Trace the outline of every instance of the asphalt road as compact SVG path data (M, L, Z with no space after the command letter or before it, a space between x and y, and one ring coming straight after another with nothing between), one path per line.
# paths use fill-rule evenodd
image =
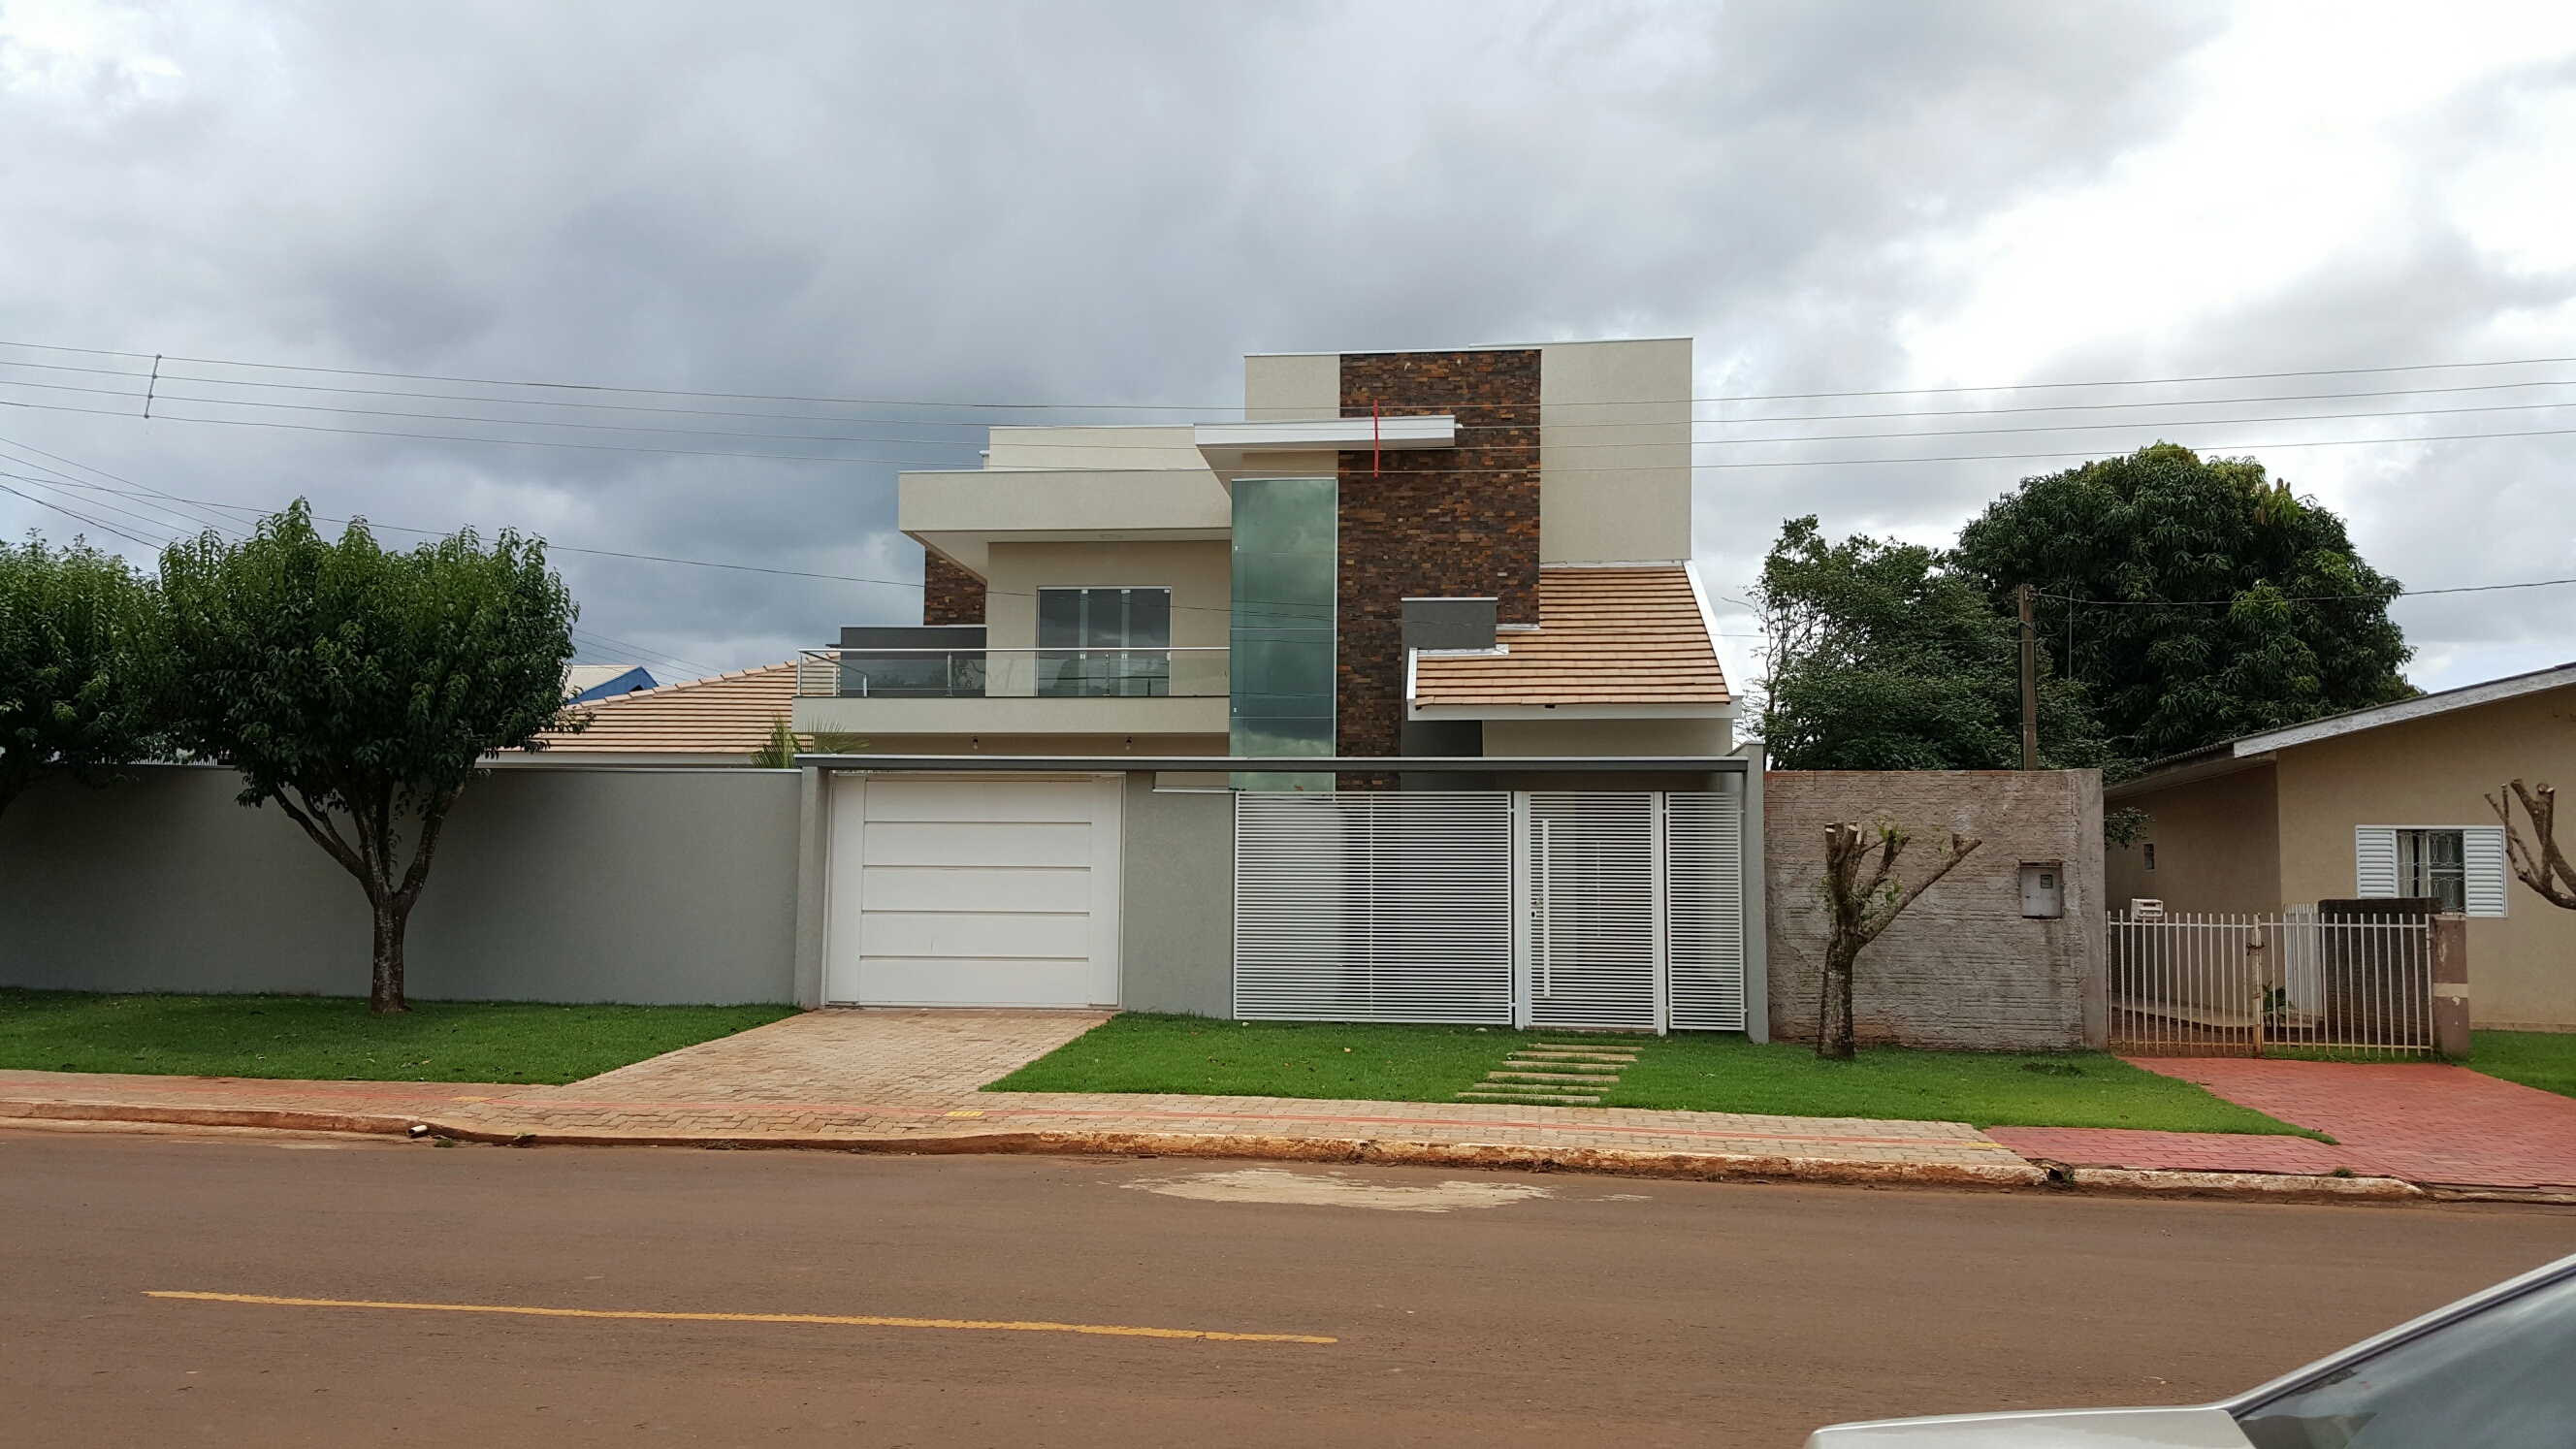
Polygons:
M2190 1401L2236 1390L2452 1297L2576 1249L2576 1212L2527 1207L2324 1207L1756 1186L1124 1159L880 1158L804 1153L474 1148L20 1130L0 1133L0 1443L14 1445L833 1443L837 1445L1790 1444L1831 1419L2000 1407ZM153 1292L654 1314L755 1313L933 1320L911 1325L557 1316L153 1297ZM1325 1343L1075 1333L1061 1325L1331 1338ZM1059 1327L940 1327L1000 1319Z

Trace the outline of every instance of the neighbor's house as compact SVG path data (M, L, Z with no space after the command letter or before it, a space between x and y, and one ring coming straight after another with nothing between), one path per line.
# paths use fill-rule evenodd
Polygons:
M2554 907L2510 876L2502 826L2486 801L2511 781L2576 785L2576 665L2565 665L2239 738L2172 759L2105 792L2106 807L2145 810L2146 830L2136 844L2110 848L2106 865L2111 900L2153 899L2172 912L2266 913L2332 898L2431 897L2467 915L2473 1020L2478 1027L2576 1027L2576 913Z

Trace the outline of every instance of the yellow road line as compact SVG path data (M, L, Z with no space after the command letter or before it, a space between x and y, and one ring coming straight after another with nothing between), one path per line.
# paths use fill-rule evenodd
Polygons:
M967 1320L860 1315L578 1309L535 1306L326 1299L170 1290L147 1290L145 1297L272 1306L369 1309L587 1319L827 1325L994 1331L1053 1332L1091 1335L1240 1342L1335 1344L1337 1337L1034 1321Z

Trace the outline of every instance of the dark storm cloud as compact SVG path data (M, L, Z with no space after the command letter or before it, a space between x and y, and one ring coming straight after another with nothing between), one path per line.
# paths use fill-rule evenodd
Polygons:
M1873 387L1914 377L1904 322L1950 310L1981 278L1926 238L1963 233L2034 198L2089 185L2177 124L2182 71L2226 20L2197 7L972 5L691 7L687 6L137 7L12 17L1 76L0 336L137 351L436 373L853 397L1226 405L1239 396L1240 353L1612 335L1695 335L1707 392ZM185 496L270 504L308 493L323 512L426 527L518 525L567 544L886 578L917 578L918 551L892 532L891 467L418 442L0 410L0 432ZM906 591L562 554L592 634L692 663L738 667L917 607ZM2394 265L2375 252L2179 349L2197 366L2240 354L2407 353L2478 335L2461 317L2565 296L2558 282L2500 277L2433 228ZM1738 583L1783 515L1939 535L2026 466L1709 473L1700 529L1717 580ZM812 431L954 437L953 446L814 445L840 454L972 465L972 433L855 421ZM2090 359L2110 368L2166 360L2167 339ZM64 531L64 520L2 498L0 521ZM2392 285L2418 287L2404 308L2368 304Z

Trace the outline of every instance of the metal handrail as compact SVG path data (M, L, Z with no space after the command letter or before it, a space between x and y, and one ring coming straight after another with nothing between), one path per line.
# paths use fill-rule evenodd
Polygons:
M1143 697L1176 694L1199 696L1226 694L1228 646L989 646L962 644L944 646L850 645L801 649L797 663L796 692L799 697Z

